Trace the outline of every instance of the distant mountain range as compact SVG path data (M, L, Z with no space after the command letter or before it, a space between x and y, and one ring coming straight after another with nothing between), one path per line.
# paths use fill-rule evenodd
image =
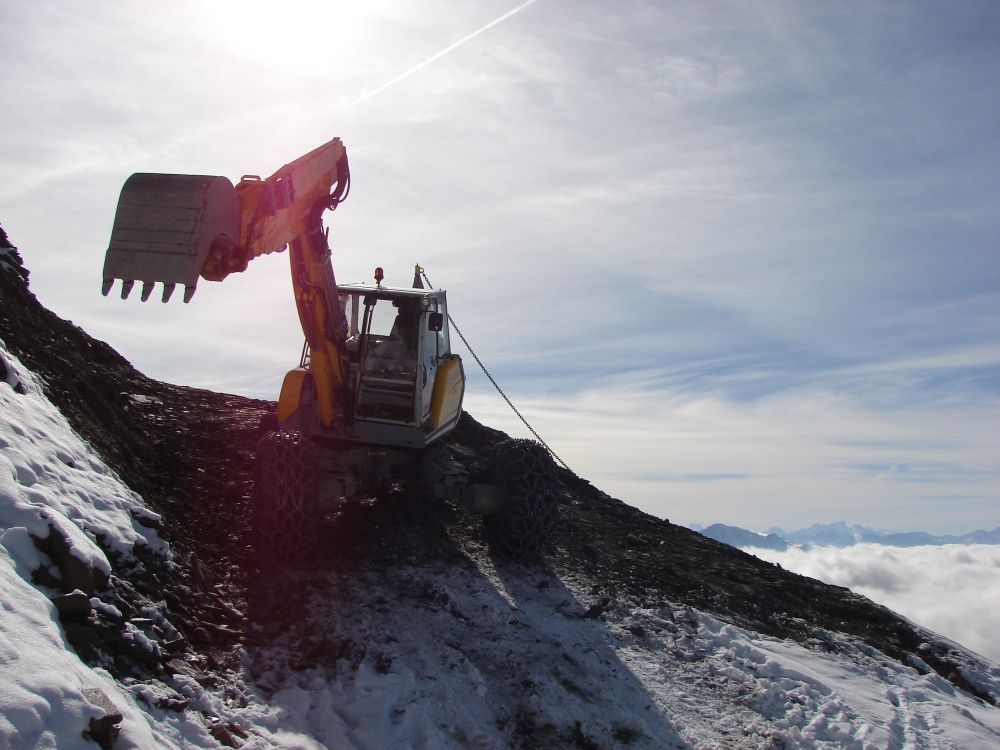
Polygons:
M692 528L705 536L735 547L755 547L783 551L793 546L800 545L806 548L817 546L848 547L861 543L872 543L900 547L955 544L1000 544L1000 526L992 531L980 530L959 536L945 535L938 536L920 532L901 533L874 529L857 525L848 526L844 521L830 524L815 524L809 528L788 532L778 527L773 527L765 534L722 524L715 524L703 529L692 523Z

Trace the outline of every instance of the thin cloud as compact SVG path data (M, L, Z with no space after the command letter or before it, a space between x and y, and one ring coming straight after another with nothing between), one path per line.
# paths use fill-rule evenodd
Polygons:
M997 405L911 404L895 410L820 388L802 388L751 401L735 400L722 391L704 394L658 387L642 379L625 376L607 379L580 393L526 393L500 379L501 385L533 426L572 468L585 467L585 477L607 492L650 513L683 524L716 520L746 528L794 527L849 518L866 526L896 528L902 516L910 526L899 530L950 533L1000 524L996 503L999 438L992 428L998 413ZM477 419L518 436L528 436L486 381L470 368L470 389L465 405ZM886 473L892 465L906 469Z
M415 66L374 90L364 95L350 106L354 106L370 98L443 56L482 33L496 25L535 2L535 0L526 0L528 1L502 15L498 18L475 31Z

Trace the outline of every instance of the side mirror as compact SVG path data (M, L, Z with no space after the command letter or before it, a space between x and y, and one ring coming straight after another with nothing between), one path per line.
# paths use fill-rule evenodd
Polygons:
M431 312L428 316L428 330L434 332L439 332L443 330L444 318L443 314L439 312Z

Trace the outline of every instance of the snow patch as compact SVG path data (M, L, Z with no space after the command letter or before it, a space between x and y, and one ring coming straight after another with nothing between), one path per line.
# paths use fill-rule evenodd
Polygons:
M24 387L24 395L0 385L0 529L23 527L33 536L46 540L53 530L67 540L70 554L91 568L109 575L111 568L104 552L96 541L120 554L128 554L137 543L166 554L166 545L153 530L138 523L135 517L149 515L139 496L123 485L117 477L72 430L60 412L46 400L37 377L22 367L0 341L0 353Z
M734 626L698 610L676 604L599 596L592 583L570 573L497 565L483 551L470 550L470 565L403 567L374 575L326 575L301 622L257 655L256 684L271 693L273 729L308 734L328 746L356 750L385 747L508 748L529 737L550 747L782 747L859 749L909 746L932 748L994 748L1000 741L1000 712L935 675L895 661L852 636L817 630L806 645L772 638ZM981 690L1000 696L1000 667L969 655ZM599 617L588 617L594 599L604 603Z
M140 497L130 490L72 430L62 415L45 398L40 381L14 358L0 341L0 357L25 392L17 392L6 382L0 382L0 749L57 748L61 750L92 750L97 746L82 736L91 719L105 714L86 700L82 690L96 687L103 691L124 715L115 749L218 748L220 744L210 735L201 714L157 709L117 682L105 670L84 665L69 644L55 608L47 595L59 593L32 585L32 571L52 563L36 546L32 536L43 541L55 532L67 541L69 554L87 566L108 575L112 569L101 545L127 557L136 544L170 557L168 547L155 531L137 522L157 517L142 506ZM252 749L268 747L320 747L308 739L287 734L274 742L258 736L243 746ZM125 636L148 650L160 647L137 629L127 624ZM120 617L120 612L94 596L90 604ZM160 612L143 612L176 636ZM273 711L260 703L257 713L264 718Z

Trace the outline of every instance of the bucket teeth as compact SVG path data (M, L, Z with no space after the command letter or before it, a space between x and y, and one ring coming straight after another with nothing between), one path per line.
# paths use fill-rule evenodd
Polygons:
M183 298L184 303L189 303L196 290L196 287L193 285L186 285Z
M102 295L106 297L109 293L114 283L114 278L104 279L102 283Z
M232 183L225 177L198 175L179 175L138 173L131 176L122 187L102 275L103 279L133 280L143 284L142 299L153 294L145 285L158 283L183 285L193 289L217 240L234 247L240 236L240 203ZM190 299L191 290L185 296Z
M154 286L154 282L143 282L141 293L141 301L146 302L150 296Z
M167 303L175 289L176 285L175 283L164 284L162 298L162 303Z
M121 295L121 299L123 300L127 299L132 290L134 286L134 280L123 280Z

